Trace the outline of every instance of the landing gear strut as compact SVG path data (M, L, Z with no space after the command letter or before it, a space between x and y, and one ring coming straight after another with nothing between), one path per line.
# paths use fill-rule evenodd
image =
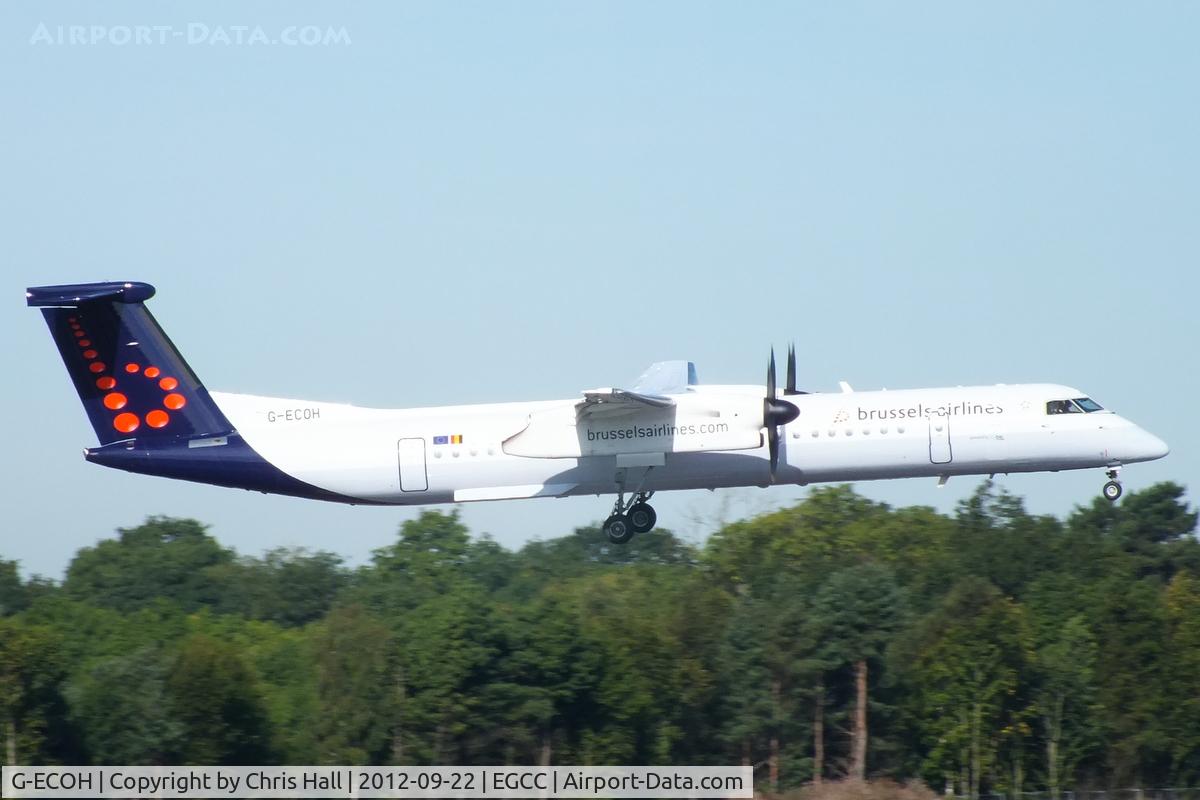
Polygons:
M620 491L611 513L605 522L603 528L610 541L615 544L625 544L637 533L645 533L651 530L656 523L657 517L653 507L648 502L654 492L635 492L626 504L624 492Z
M1110 480L1103 485L1103 496L1110 501L1115 501L1122 495L1123 489L1118 479L1119 467L1111 467L1106 470L1106 475Z

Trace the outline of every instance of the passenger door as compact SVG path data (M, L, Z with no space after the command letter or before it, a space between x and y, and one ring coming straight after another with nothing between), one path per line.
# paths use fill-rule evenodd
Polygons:
M413 492L424 491L428 489L425 449L425 442L423 438L405 438L398 441L398 452L400 487L402 492Z
M931 416L928 421L929 429L929 451L931 464L945 464L952 462L952 449L950 439L950 432L949 417Z

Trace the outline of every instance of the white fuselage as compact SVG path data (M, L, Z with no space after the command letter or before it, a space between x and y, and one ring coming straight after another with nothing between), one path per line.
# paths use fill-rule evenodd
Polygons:
M576 419L576 400L458 406L396 410L212 392L212 397L247 443L271 464L294 478L349 499L372 503L417 504L612 493L636 481L643 491L766 485L771 482L761 414L762 386L692 386L686 394L672 395L675 408ZM1048 402L1084 397L1079 391L1059 385L1033 384L794 395L788 397L801 414L784 428L776 484L1112 467L1162 457L1168 450L1162 441L1111 411L1047 414Z

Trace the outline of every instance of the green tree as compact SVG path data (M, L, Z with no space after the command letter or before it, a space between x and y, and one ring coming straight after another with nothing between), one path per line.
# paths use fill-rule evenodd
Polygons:
M913 611L927 612L944 596L946 588L961 571L959 552L960 541L956 523L928 507L917 506L893 509L885 513L876 512L851 526L853 563L873 562L886 567L891 571L897 586L903 587L906 604Z
M459 763L470 760L470 754L478 746L473 721L481 709L483 691L493 673L498 631L491 618L488 604L476 587L464 582L450 591L427 600L403 618L398 629L399 639L405 643L400 653L396 685L400 696L395 721L392 758L401 763Z
M851 664L854 675L854 709L851 737L849 777L860 781L866 778L868 741L868 694L871 666L880 667L887 645L904 620L905 600L890 570L878 564L867 563L843 569L833 574L817 594L812 613L822 644L822 661L834 668Z
M1117 545L1137 562L1136 569L1139 576L1155 575L1167 582L1179 569L1190 569L1193 573L1200 572L1200 544L1195 537L1198 515L1189 509L1183 499L1185 492L1183 487L1173 483L1159 483L1139 492L1130 493L1120 505L1120 514L1112 532Z
M283 629L266 623L252 623L246 631L252 639L244 645L245 658L258 676L260 689L270 723L271 737L270 750L282 764L320 764L318 732L321 713L319 697L317 660L312 641L319 624L302 629L294 628Z
M359 606L336 608L312 630L312 644L316 659L319 711L315 722L319 764L368 764L381 763L387 751L389 727L393 713L392 657L395 644L391 629Z
M524 545L514 558L512 576L504 593L505 598L529 599L551 584L621 566L652 565L688 567L696 564L699 556L695 549L664 529L656 529L652 535L635 537L625 545L612 545L597 526L575 528L572 534L548 540L535 540Z
M346 602L361 603L382 618L410 611L429 598L438 596L467 581L467 566L471 544L468 530L459 520L458 512L422 511L416 519L403 522L397 539L393 544L374 550L371 565L359 570L354 589L346 595Z
M302 548L276 548L268 551L262 558L243 557L234 562L217 565L209 569L209 577L222 588L216 610L226 613L242 614L250 618L274 622L287 627L301 626L320 619L333 605L337 596L348 583L350 574L343 569L341 557L325 551L311 552Z
M1163 587L1156 575L1137 580L1113 575L1104 581L1104 590L1100 596L1096 632L1100 647L1096 670L1098 694L1107 741L1107 765L1110 779L1119 785L1164 785L1170 773L1169 731L1162 703L1173 677L1169 656L1168 633Z
M706 551L706 561L718 580L730 587L766 580L781 571L786 571L817 584L833 570L860 560L865 548L874 547L869 531L877 527L888 514L888 506L870 501L854 492L849 485L815 488L807 499L793 507L727 526L710 537Z
M136 528L120 529L118 539L102 541L95 546L81 549L68 567L64 590L69 597L99 606L127 612L148 606L158 598L164 598L189 611L218 603L226 586L217 577L222 573L214 568L233 562L233 552L222 547L207 533L204 526L194 520L153 517Z
M18 618L0 618L0 758L4 764L53 763L61 757L73 754L73 741L66 723L66 706L58 690L67 673L59 639L52 630L44 626L26 624Z
M16 561L0 560L0 618L19 612L28 605L27 590L20 578Z
M811 587L796 577L785 573L768 580L762 577L754 586L746 587L736 598L729 618L722 654L725 713L725 739L744 765L759 764L761 753L767 766L767 782L773 793L786 786L797 786L811 776L819 782L822 766L823 719L823 672L829 665L818 659L820 629L815 623ZM788 759L786 753L800 754L811 741L817 751L812 758ZM810 732L804 721L810 707L814 710L814 726Z
M84 602L72 600L59 593L36 599L20 618L30 624L44 626L54 632L65 663L73 665L87 665L96 660L113 656L122 656L144 647L174 644L188 633L188 619L178 606L162 598L141 609L124 614L109 608L99 608Z
M167 669L157 648L144 647L127 655L102 658L80 672L70 682L65 692L71 709L71 716L80 729L91 763L109 764L149 765L170 763L168 758L182 746L183 727L172 715L167 703L166 684Z
M186 638L181 644L166 680L166 693L170 716L182 727L182 743L173 757L178 763L193 765L253 765L270 763L268 720L256 680L234 647L205 634L197 633Z
M973 494L959 504L956 516L956 547L960 571L986 579L1008 596L1022 597L1026 585L1053 567L1052 546L1061 534L1061 524L1053 517L1035 517L1028 514L1021 499L1002 489L998 491L991 479L982 482Z
M688 628L680 623L680 597L691 596L683 571L663 565L641 565L595 572L563 584L564 600L572 610L577 635L588 658L587 663L594 666L585 692L573 709L576 744L571 755L581 763L671 763L684 739L682 701L695 687L683 687L686 681L708 682L701 663L682 652L682 640Z
M499 679L488 686L485 702L495 730L505 736L503 759L505 763L536 763L545 767L553 764L561 750L571 748L572 720L577 717L602 666L597 650L590 647L578 636L576 599L555 583L526 602L502 606L495 611L503 643Z
M1095 699L1095 669L1098 647L1095 638L1082 616L1072 616L1037 651L1038 688L1037 693L1037 712L1043 728L1048 788L1056 800L1063 785L1071 785L1076 766L1097 748L1099 742L1098 705Z
M1200 577L1184 573L1175 574L1165 593L1168 633L1167 662L1171 677L1167 685L1167 695L1163 698L1169 734L1172 785L1196 785L1200 780L1200 703Z
M987 776L992 773L1005 738L1021 734L1021 721L1029 710L1020 691L1031 656L1031 638L1021 609L989 583L978 578L964 578L954 587L937 609L920 622L904 649L901 660L910 666L906 682L921 721L927 750L925 774L959 785L964 793L977 798Z
M519 560L515 554L501 546L486 534L470 544L466 561L468 578L491 595L495 596L503 593L511 581Z

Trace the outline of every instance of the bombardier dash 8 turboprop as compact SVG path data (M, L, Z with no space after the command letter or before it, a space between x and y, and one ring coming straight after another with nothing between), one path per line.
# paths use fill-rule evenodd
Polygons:
M654 363L629 389L597 388L572 399L395 410L207 391L143 304L156 290L146 283L108 282L28 288L27 304L41 309L101 445L84 450L88 461L133 472L343 503L405 505L616 493L617 499L603 529L614 543L653 529L657 516L648 502L657 491L930 476L944 483L949 476L1101 468L1108 473L1103 495L1114 501L1122 494L1117 472L1125 464L1162 458L1169 450L1161 440L1070 387L1046 384L982 386L870 392L808 393L796 389L795 350L789 349L783 397L776 391L774 355L770 358L766 386L699 384L691 361Z

